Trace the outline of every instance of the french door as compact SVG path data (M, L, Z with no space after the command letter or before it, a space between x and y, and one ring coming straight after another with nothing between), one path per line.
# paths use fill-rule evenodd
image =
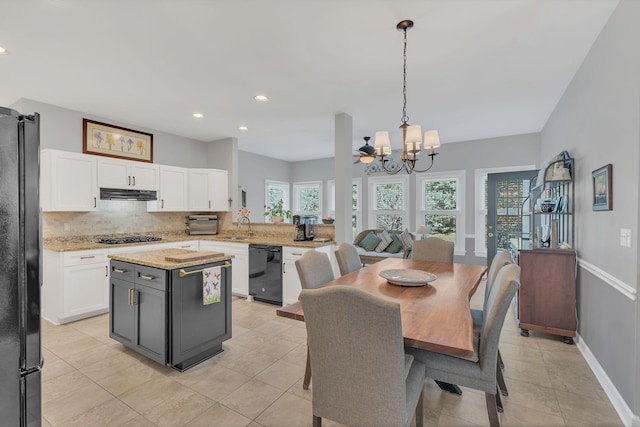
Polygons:
M487 223L486 227L487 255L487 265L490 266L493 258L497 253L511 248L512 238L519 242L531 240L531 215L532 209L529 197L531 180L537 176L538 170L519 171L487 174Z

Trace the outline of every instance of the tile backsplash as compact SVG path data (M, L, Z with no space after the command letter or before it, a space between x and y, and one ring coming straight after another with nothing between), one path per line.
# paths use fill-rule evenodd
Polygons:
M44 212L42 220L43 224L43 238L109 234L156 232L184 232L186 228L185 222L189 212L147 212L147 203L136 201L117 201L99 200L98 211L92 212Z

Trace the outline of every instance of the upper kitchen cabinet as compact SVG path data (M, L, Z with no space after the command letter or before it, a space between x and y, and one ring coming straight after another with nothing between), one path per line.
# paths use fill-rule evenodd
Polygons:
M147 210L156 212L169 211L188 211L188 169L179 167L160 165L158 166L159 174L159 183L158 200L147 202Z
M219 212L228 210L228 172L224 170L210 169L189 169L189 189L188 206L190 211L212 211Z
M41 153L41 174L40 178L41 202L43 211L74 211L79 212L97 210L98 189L97 182L97 164L96 157L77 153L56 150L44 149Z
M146 190L158 190L158 183L159 179L158 166L154 164L110 158L105 157L97 159L98 181L98 187L103 188L129 189Z

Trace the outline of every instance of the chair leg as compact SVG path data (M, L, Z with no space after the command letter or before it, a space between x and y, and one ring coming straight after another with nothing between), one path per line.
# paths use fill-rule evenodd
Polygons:
M486 406L487 408L490 426L493 427L500 427L499 417L498 417L496 401L496 395L488 393L485 393Z
M423 397L424 393L425 392L421 391L419 399L417 405L415 413L416 420L415 425L415 427L423 427L424 423L423 418L424 418L423 411Z
M311 369L310 360L309 349L307 346L307 356L305 372L303 383L303 389L308 391L311 378Z
M498 412L503 413L504 411L504 410L500 394L499 390L496 389L495 399L496 403L496 407Z
M317 416L313 415L313 427L321 427L322 422L322 418Z
M499 367L500 369L504 369L504 363L499 350L498 348L498 361Z
M502 371L498 365L496 373L497 381L499 389L503 396L508 396L508 392Z

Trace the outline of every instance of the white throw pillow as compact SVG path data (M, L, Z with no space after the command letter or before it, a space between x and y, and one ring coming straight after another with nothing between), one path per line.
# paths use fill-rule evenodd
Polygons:
M393 241L391 237L387 231L383 230L381 233L377 233L377 235L381 240L381 242L376 246L375 251L379 253L384 251L392 242Z

